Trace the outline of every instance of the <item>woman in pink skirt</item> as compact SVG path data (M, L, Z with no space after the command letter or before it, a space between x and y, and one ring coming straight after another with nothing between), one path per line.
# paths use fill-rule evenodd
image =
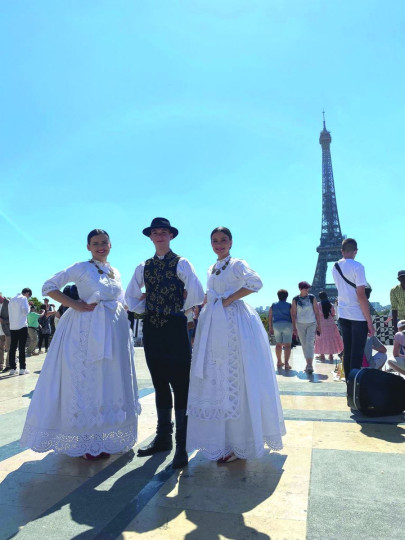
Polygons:
M320 314L321 334L316 336L315 345L315 354L320 355L318 358L324 361L326 353L329 356L329 360L333 360L333 355L342 352L343 348L343 341L334 320L335 311L325 292L320 292L319 297L321 301L318 304Z

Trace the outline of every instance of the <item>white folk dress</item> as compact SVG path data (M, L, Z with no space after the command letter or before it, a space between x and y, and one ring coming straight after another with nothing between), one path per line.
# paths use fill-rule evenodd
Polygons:
M76 457L88 453L97 455L103 452L112 453L131 448L137 440L137 418L140 411L134 361L134 350L130 335L126 311L123 305L123 293L119 272L113 268L114 278L99 273L95 265L88 262L77 263L55 275L44 284L42 291L44 297L53 290L60 289L68 283L73 282L77 285L79 296L85 302L98 304L93 312L80 312L71 308L66 311L61 318L54 335L30 404L20 444L29 447L38 452L54 451ZM100 268L109 273L111 266L98 263Z
M188 408L187 451L200 449L208 459L216 460L233 452L241 459L256 458L263 455L265 443L273 450L280 450L285 429L278 388L268 338L257 312L242 300L235 301L224 309L221 298L226 298L243 287L257 292L262 286L261 278L243 260L231 258L228 267L218 275L212 273L213 266L208 270L207 303L200 315L196 335L192 359ZM215 264L216 268L223 266L227 259Z

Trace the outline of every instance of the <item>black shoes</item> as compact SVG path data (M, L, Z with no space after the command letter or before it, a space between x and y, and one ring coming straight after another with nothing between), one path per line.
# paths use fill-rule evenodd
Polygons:
M186 409L182 410L175 410L176 426L176 449L174 458L172 464L172 469L177 469L185 467L188 463L188 454L186 450L187 421Z
M172 409L157 409L158 422L156 436L150 444L144 448L138 449L137 456L142 457L154 455L155 453L172 450L173 446L172 440L173 424L171 421L171 417Z
M138 449L137 456L140 457L150 456L160 452L172 450L173 446L172 440L173 426L171 419L171 409L157 409L158 421L156 436L148 446ZM176 449L172 464L172 469L179 469L185 467L188 463L188 454L186 450L187 418L185 409L180 410L175 410L176 428Z

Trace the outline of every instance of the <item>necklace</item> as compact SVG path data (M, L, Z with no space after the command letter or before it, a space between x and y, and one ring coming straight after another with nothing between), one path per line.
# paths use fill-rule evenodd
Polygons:
M212 270L212 274L218 275L223 271L226 269L230 262L231 258L229 256L229 258L222 267L221 267L217 269L214 264L214 266Z
M115 277L115 275L112 269L110 267L109 272L102 270L94 260L89 260L89 262L95 265L98 270L99 275L106 274L108 278L114 279Z

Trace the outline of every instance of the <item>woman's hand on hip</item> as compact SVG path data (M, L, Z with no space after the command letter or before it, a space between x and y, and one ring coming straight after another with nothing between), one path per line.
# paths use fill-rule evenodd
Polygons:
M227 298L223 298L222 301L223 307L228 307L233 301L234 300L230 297Z
M90 312L94 310L97 305L97 303L88 304L85 302L81 300L77 300L73 306L70 306L74 309L80 312Z

